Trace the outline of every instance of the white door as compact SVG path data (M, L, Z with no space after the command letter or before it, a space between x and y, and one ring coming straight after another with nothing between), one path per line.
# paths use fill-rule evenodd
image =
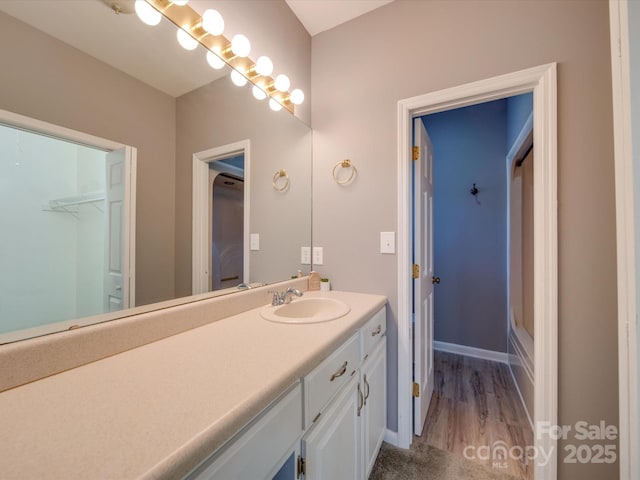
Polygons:
M418 150L414 163L414 263L419 269L419 274L414 276L414 312L413 335L414 388L414 433L421 436L434 386L433 355L433 282L434 277L433 266L433 186L432 145L422 121L417 117L414 121L414 145Z
M354 375L342 389L326 411L319 418L302 440L302 449L306 464L305 480L359 480L361 476L360 454L361 450L360 425L360 416L363 396L358 381L359 375Z
M111 312L130 307L130 273L129 269L130 231L130 170L132 151L131 147L125 147L106 154L105 231L105 267L104 298L104 312Z

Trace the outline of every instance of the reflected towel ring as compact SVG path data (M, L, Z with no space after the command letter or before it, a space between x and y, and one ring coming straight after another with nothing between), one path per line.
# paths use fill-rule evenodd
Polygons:
M276 191L281 192L286 191L289 187L290 181L287 173L285 169L281 169L274 174L272 182L273 187ZM285 180L279 180L283 178Z
M356 175L357 175L357 171L355 167L348 158L335 164L333 168L332 173L334 180L340 185L346 185L352 182ZM340 180L338 177L340 172L342 168L350 169L350 175L346 179Z

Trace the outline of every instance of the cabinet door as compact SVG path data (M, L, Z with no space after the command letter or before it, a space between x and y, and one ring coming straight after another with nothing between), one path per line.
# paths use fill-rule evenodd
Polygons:
M305 461L305 480L359 480L361 473L361 450L360 419L359 415L363 401L357 374L355 374L334 400L331 405L320 417L305 436L302 442L302 448Z
M364 478L368 478L377 456L386 430L386 338L384 336L361 367L361 386L364 397L364 404L361 415L362 421L362 439Z
M278 479L284 479L286 474L278 472L292 452L295 458L296 449L302 430L302 385L298 382L290 391L273 403L267 411L254 420L234 438L187 476L187 480L236 480L272 478L277 475L283 475Z

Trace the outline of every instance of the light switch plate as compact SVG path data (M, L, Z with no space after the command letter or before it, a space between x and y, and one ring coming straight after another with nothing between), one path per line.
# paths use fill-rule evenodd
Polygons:
M299 262L303 265L310 265L311 263L311 248L308 246L304 246L302 247L301 248L301 262Z
M260 250L259 241L259 234L257 233L253 233L251 234L250 235L250 250L255 251L256 251Z
M395 232L380 232L380 253L385 254L395 254Z
M313 265L323 265L323 247L313 247Z

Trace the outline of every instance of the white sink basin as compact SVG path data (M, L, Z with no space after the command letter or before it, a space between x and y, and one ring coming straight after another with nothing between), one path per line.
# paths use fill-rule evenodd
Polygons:
M349 313L350 307L342 301L331 298L318 297L294 299L290 303L278 306L267 306L261 310L260 315L265 319L273 322L297 324L326 322L337 319Z

